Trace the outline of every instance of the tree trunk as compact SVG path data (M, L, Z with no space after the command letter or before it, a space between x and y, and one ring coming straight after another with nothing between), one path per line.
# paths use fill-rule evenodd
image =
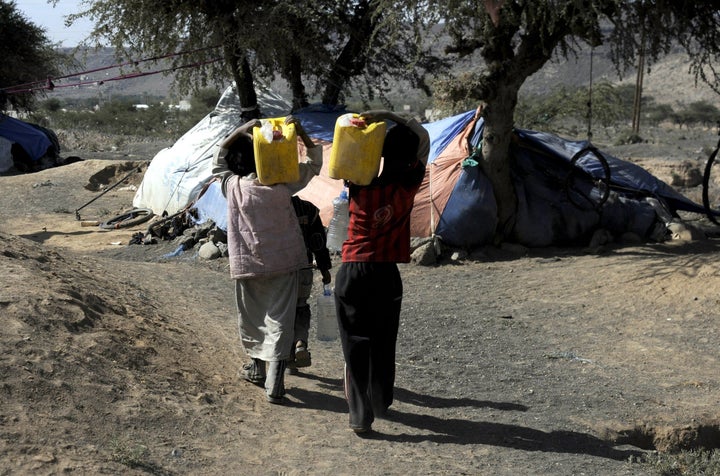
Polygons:
M492 184L494 193L498 208L498 226L495 233L495 243L497 244L511 236L514 226L517 208L517 198L511 176L511 172L513 159L509 154L513 130L513 120L514 112L517 101L518 88L511 84L497 86L497 93L491 100L487 101L483 113L485 119L482 143L483 169Z
M239 98L241 110L241 120L244 122L261 117L254 85L254 81L250 66L244 53L229 49L225 49L225 58L227 63L231 68L236 87L236 91Z
M322 104L336 105L340 102L342 91L350 78L364 69L367 59L366 49L371 38L374 26L370 4L367 0L363 0L356 5L354 15L350 27L350 34L348 39L337 59L324 79L326 87L322 95Z
M302 66L300 57L296 54L292 54L289 60L290 63L287 74L292 93L292 111L297 111L297 110L308 106L308 98L302 79Z
M644 49L645 45L645 40L644 33L643 31L638 59L638 67L636 79L635 91L633 109L632 132L635 136L639 136L640 126L642 95L644 73L645 55Z

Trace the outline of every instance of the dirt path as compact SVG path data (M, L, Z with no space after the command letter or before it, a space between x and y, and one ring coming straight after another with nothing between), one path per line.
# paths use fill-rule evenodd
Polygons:
M720 416L719 337L720 242L716 239L659 245L610 247L597 255L579 249L542 249L519 253L487 248L462 261L447 260L434 267L402 266L405 294L399 344L396 400L389 419L375 422L373 435L362 439L347 429L347 411L341 388L342 362L338 341L311 341L313 364L305 374L287 377L288 403L280 407L267 404L261 389L236 378L245 355L239 345L226 260L202 261L191 253L164 259L174 245L127 246L130 236L144 228L106 231L80 225L73 214L75 208L98 194L83 187L108 166L108 161L87 161L27 176L1 177L0 209L7 211L0 222L0 260L3 271L0 306L4 324L0 332L0 474L298 474L558 474L653 474L649 468L633 462L643 452L718 441ZM110 216L130 206L133 190L113 191L85 210L86 217Z

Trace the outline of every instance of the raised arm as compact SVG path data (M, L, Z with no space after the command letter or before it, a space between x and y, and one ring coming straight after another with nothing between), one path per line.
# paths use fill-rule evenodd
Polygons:
M307 148L313 148L317 146L311 139L307 134L301 123L299 119L291 115L286 118L285 123L288 124L294 124L297 133L300 137Z
M359 114L366 122L370 123L388 120L407 127L417 135L419 140L416 159L426 165L427 163L430 147L430 139L427 131L418 121L413 118L390 111L386 110L370 110Z
M232 144L240 138L244 136L252 140L251 132L252 127L260 126L260 121L253 119L238 127L226 136L218 143L213 155L213 162L211 172L214 176L221 179L222 191L224 195L226 192L226 187L227 179L233 174L228 167L226 157Z
M298 181L288 185L292 192L295 193L302 189L316 176L320 173L323 163L322 146L314 143L306 132L298 118L291 115L286 118L286 124L294 124L297 132L306 147L307 156L304 161L299 164L300 170L300 178Z

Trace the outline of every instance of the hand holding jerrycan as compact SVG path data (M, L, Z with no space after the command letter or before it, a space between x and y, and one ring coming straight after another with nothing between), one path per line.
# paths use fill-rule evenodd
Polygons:
M272 118L268 119L261 119L261 126L253 128L253 144L256 168L259 182L264 185L271 185L279 183L291 183L299 180L297 132L294 124L285 124L285 118Z
M368 185L378 175L386 129L385 121L367 123L357 114L349 113L338 117L335 124L333 143L331 148L328 173L330 178L347 180L358 185Z

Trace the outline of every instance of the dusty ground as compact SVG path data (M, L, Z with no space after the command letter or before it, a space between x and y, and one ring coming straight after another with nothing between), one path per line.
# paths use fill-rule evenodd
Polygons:
M397 399L389 420L376 421L372 437L360 438L349 430L341 385L342 361L338 341L311 341L313 364L306 373L287 378L288 402L283 406L268 405L261 389L238 379L237 373L245 357L239 345L226 259L203 261L190 252L175 258L163 258L175 244L127 245L133 234L146 228L107 230L82 226L73 212L98 195L97 180L112 183L153 156L108 156L28 175L0 177L0 315L0 474L354 474L633 475L654 473L637 462L643 452L703 446L717 447L720 440L720 295L720 241L711 227L709 240L633 246L610 245L599 253L587 254L583 248L516 251L485 248L462 260L445 259L433 267L401 265L406 288L398 353ZM130 208L139 174L81 210L82 219L104 219ZM692 151L673 154L647 146L636 151L616 149L617 156L637 155L637 161L669 179L674 164L693 155Z

